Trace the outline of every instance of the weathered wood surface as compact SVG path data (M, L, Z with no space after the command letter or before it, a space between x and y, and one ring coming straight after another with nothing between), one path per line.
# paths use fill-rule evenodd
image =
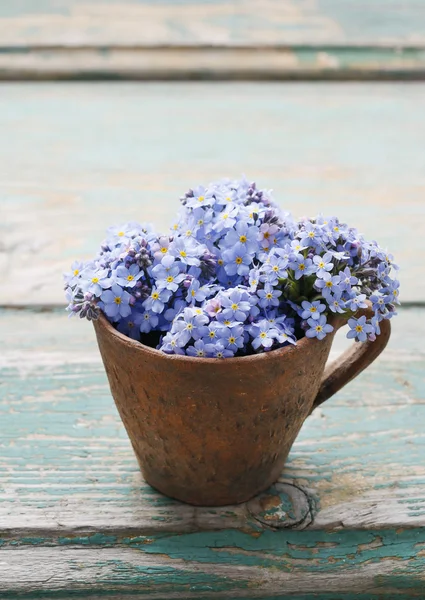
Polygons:
M33 0L22 0L18 2L3 2L0 7L1 46L76 46L203 45L309 45L425 45L425 3L421 0L370 0L366 5L354 0L318 0L310 1L288 0L193 0L165 1L142 0Z
M123 220L151 221L164 231L173 220L178 207L178 198L191 186L225 176L237 177L244 172L262 186L275 189L275 198L295 215L323 213L337 214L392 251L401 266L402 300L417 303L425 298L422 257L425 253L424 219L425 161L423 146L425 131L425 85L377 84L173 84L70 84L59 86L48 84L10 84L0 87L0 123L3 141L0 145L0 207L1 219L0 266L8 283L0 286L0 305L63 304L61 274L75 258L88 259L94 254L108 226Z
M365 5L353 0L324 0L308 1L286 0L212 0L194 1L111 0L50 0L44 1L24 0L20 2L4 3L0 6L0 79L17 78L51 79L68 78L201 78L258 78L265 79L318 78L425 78L425 4L422 0L392 1L372 0Z
M249 513L258 509L243 505L228 510L195 508L169 500L153 491L141 478L136 461L112 400L91 325L76 319L69 319L61 312L1 311L0 327L3 352L0 359L2 444L1 449L2 501L0 505L0 530L11 533L23 528L29 531L81 529L106 531L115 529L185 531L201 528L242 527ZM319 409L306 422L292 452L281 481L301 488L309 498L308 509L299 525L301 529L413 527L425 526L425 433L423 429L425 402L423 383L425 352L420 335L423 310L404 308L398 318L388 350L362 375ZM338 334L333 357L350 342Z
M424 309L403 309L394 326L389 348L367 371L307 419L278 484L263 501L221 508L196 508L167 499L145 484L112 400L91 326L60 312L0 311L0 428L0 597L58 594L62 597L96 597L105 592L118 599L122 593L150 598L269 598L289 597L305 600L315 597L331 600L381 597L422 597L425 580L425 435L423 428L425 405L423 382L425 355L422 339ZM350 342L338 336L332 357Z

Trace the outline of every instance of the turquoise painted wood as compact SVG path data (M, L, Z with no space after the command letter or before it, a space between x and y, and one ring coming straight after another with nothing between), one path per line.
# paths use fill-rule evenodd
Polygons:
M264 187L274 189L278 203L298 216L320 212L337 214L392 251L401 266L402 301L419 302L425 298L425 280L419 276L425 251L424 219L425 161L423 142L425 131L425 85L395 84L259 84L153 83L145 84L73 84L57 86L53 84L2 85L0 97L0 200L2 247L0 266L9 283L0 287L0 305L63 305L61 273L69 268L73 258L88 259L95 253L107 227L122 220L152 221L165 231L175 218L179 198L189 187L225 176L237 177L243 172ZM23 277L21 263L26 264Z
M238 0L231 3L225 0L179 1L128 0L124 3L117 0L51 0L45 1L23 0L19 2L4 2L0 8L0 79L164 79L295 79L425 79L425 4L424 0L368 1L367 7L355 0L318 0L314 3L295 0Z
M197 508L172 501L153 490L142 479L132 450L112 401L90 323L66 318L62 311L0 310L0 430L0 598L50 598L125 597L168 598L295 598L299 600L353 598L423 597L425 574L425 434L422 426L425 416L424 388L425 352L422 344L424 308L401 309L388 350L363 374L307 419L278 484L259 499L237 506L218 508ZM333 352L333 358L350 342L338 335Z

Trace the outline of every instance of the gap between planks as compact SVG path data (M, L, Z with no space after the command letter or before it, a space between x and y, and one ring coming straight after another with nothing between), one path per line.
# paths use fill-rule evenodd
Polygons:
M260 46L209 44L205 45L111 46L97 46L91 45L66 47L61 45L7 46L0 47L0 81L21 80L238 80L264 81L305 80L369 81L408 80L421 81L425 79L425 47L420 46L360 45L339 46L335 45L312 46L304 45L264 45Z

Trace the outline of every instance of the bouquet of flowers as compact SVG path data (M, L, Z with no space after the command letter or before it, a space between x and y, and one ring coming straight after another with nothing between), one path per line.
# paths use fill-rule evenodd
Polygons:
M223 180L189 190L181 199L180 216L168 235L159 235L150 224L127 223L118 227L111 227L95 259L84 263L75 262L64 277L69 312L90 319L96 319L101 311L121 333L166 353L208 358L224 358L268 351L291 344L305 336L321 340L333 330L332 321L337 316L346 318L349 328L347 336L361 342L374 339L380 332L380 322L395 315L395 305L399 303L399 281L392 275L397 268L392 257L374 241L366 241L357 230L339 222L338 218L320 216L295 220L272 200L271 194L243 178L239 181ZM357 310L371 306L371 317L356 316Z

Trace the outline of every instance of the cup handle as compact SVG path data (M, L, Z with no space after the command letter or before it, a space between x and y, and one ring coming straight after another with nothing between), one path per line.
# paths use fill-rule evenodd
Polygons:
M367 341L363 343L356 342L337 359L326 367L318 393L314 401L311 412L320 405L332 396L358 375L366 368L379 356L386 346L390 336L391 330L391 326L390 321L386 319L380 322L381 334L377 335L375 341ZM370 319L374 314L370 307L367 308L359 310L355 316L358 317L364 315ZM346 321L339 319L335 326L336 330L347 323Z

